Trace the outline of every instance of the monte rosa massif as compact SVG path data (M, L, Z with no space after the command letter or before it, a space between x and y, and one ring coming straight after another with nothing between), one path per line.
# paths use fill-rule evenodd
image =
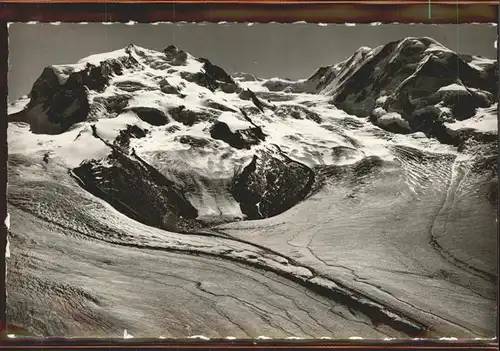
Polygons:
M495 337L497 280L497 136L498 61L453 52L431 38L405 38L376 48L362 47L344 62L320 68L305 80L262 79L247 73L229 74L215 62L195 57L172 45L160 52L129 44L125 49L87 57L74 64L45 67L28 95L9 105L8 146L8 209L11 220L7 266L8 322L38 336L122 337L125 330L136 337L181 338L198 335L214 338L234 337L373 338Z

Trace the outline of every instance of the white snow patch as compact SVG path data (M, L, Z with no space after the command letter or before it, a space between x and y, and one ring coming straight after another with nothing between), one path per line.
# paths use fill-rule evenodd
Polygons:
M473 67L479 70L482 70L487 67L492 65L495 64L496 60L494 60L482 57L476 56L472 56L472 59L468 64Z
M230 129L233 133L239 130L249 129L249 128L253 127L248 121L241 119L237 118L235 114L230 112L224 112L219 116L218 121L225 123Z
M452 53L453 51L436 42L435 43L431 43L425 51L426 52L437 52L435 51L447 52Z
M380 125L385 126L387 126L394 123L403 128L410 130L410 127L408 122L398 113L394 112L390 112L380 117L377 121Z
M10 219L10 215L8 212L4 221L4 224L8 231L10 228L10 224L11 226Z
M39 134L34 134L29 131L29 125L22 123L9 123L8 136L9 153L18 153L27 155L32 154L39 154L41 158L46 150L51 150L50 158L69 168L74 168L79 166L82 161L93 159L100 159L108 155L110 150L104 143L93 136L90 125L84 124L64 133L55 135Z
M7 236L6 243L5 254L5 258L10 258L10 242Z
M145 129L149 128L149 124L140 120L134 112L130 111L127 111L114 118L105 118L101 119L95 124L98 135L102 138L110 142L114 141L119 134L121 130L125 130L127 127L127 125L135 125L140 128Z
M441 87L438 91L462 91L467 92L467 90L464 86L459 84L454 83L449 85Z
M21 97L21 98L15 101L8 105L7 112L8 115L16 113L21 111L27 106L30 101L31 100L27 97Z
M425 133L421 132L415 132L417 133L413 133L412 136L413 138L418 139L426 138L426 137Z

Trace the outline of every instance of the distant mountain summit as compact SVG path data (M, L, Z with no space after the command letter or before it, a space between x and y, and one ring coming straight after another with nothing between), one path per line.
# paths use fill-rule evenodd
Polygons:
M459 121L474 117L478 108L488 108L496 102L498 75L498 65L497 61L475 56L457 54L431 38L425 37L418 38L410 37L371 49L363 46L348 59L335 65L320 68L308 79L295 82L271 80L264 84L271 90L299 93L303 92L326 95L330 102L349 113L362 117L370 117L373 122L381 127L394 132L409 133L421 131L430 136L438 137L442 142L455 144L460 141L449 136L444 127L445 122Z

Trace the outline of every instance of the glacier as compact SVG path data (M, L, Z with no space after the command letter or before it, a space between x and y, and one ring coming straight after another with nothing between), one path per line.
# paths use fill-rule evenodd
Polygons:
M392 338L491 337L495 334L497 279L497 95L498 63L494 60L456 53L430 38L407 38L376 48L362 47L345 61L319 69L308 78L296 81L278 78L264 79L245 72L231 75L207 59L198 58L172 45L159 52L133 45L112 52L89 56L74 64L48 66L33 85L31 92L9 106L8 147L8 209L10 216L7 298L9 322L39 336L104 337L152 337L186 338L191 336L253 338L263 335L274 338Z

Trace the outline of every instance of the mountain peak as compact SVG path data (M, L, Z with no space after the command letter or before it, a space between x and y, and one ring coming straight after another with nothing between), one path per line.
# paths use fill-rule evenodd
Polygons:
M48 67L34 84L27 109L31 110L40 105L43 111L48 110L51 115L49 119L63 124L63 131L73 124L86 120L88 116L115 115L115 100L123 101L117 105L158 111L158 115L149 120L164 121L172 104L183 106L185 101L198 101L194 104L207 105L196 95L209 96L218 90L227 94L238 92L241 99L249 99L250 94L243 92L247 87L258 93L262 88L272 92L321 94L329 102L349 113L362 117L370 117L376 125L382 109L388 113L397 113L407 120L413 120L421 107L430 104L434 107L435 119L439 118L440 110L449 108L457 113L457 119L471 118L477 107L486 107L490 105L496 92L495 77L498 73L496 61L470 56L460 56L430 37L407 37L373 49L365 46L359 48L351 57L335 65L322 67L307 79L296 81L276 78L262 80L250 74L239 73L232 76L205 58L196 58L174 45L169 45L161 51L147 49L131 43L122 49L88 56L71 65L55 65ZM263 100L254 94L251 98L259 110L264 106L274 109L274 105ZM404 100L401 93L411 97L406 105L400 102ZM454 106L454 99L460 95L460 108ZM449 86L461 85L465 88L454 91ZM211 97L209 105L214 105L215 97ZM33 128L43 130L37 122ZM38 119L38 114L33 114L32 118ZM231 106L223 109L235 110ZM465 109L464 100L469 104ZM413 131L412 123L407 124ZM219 107L225 105L218 102Z

